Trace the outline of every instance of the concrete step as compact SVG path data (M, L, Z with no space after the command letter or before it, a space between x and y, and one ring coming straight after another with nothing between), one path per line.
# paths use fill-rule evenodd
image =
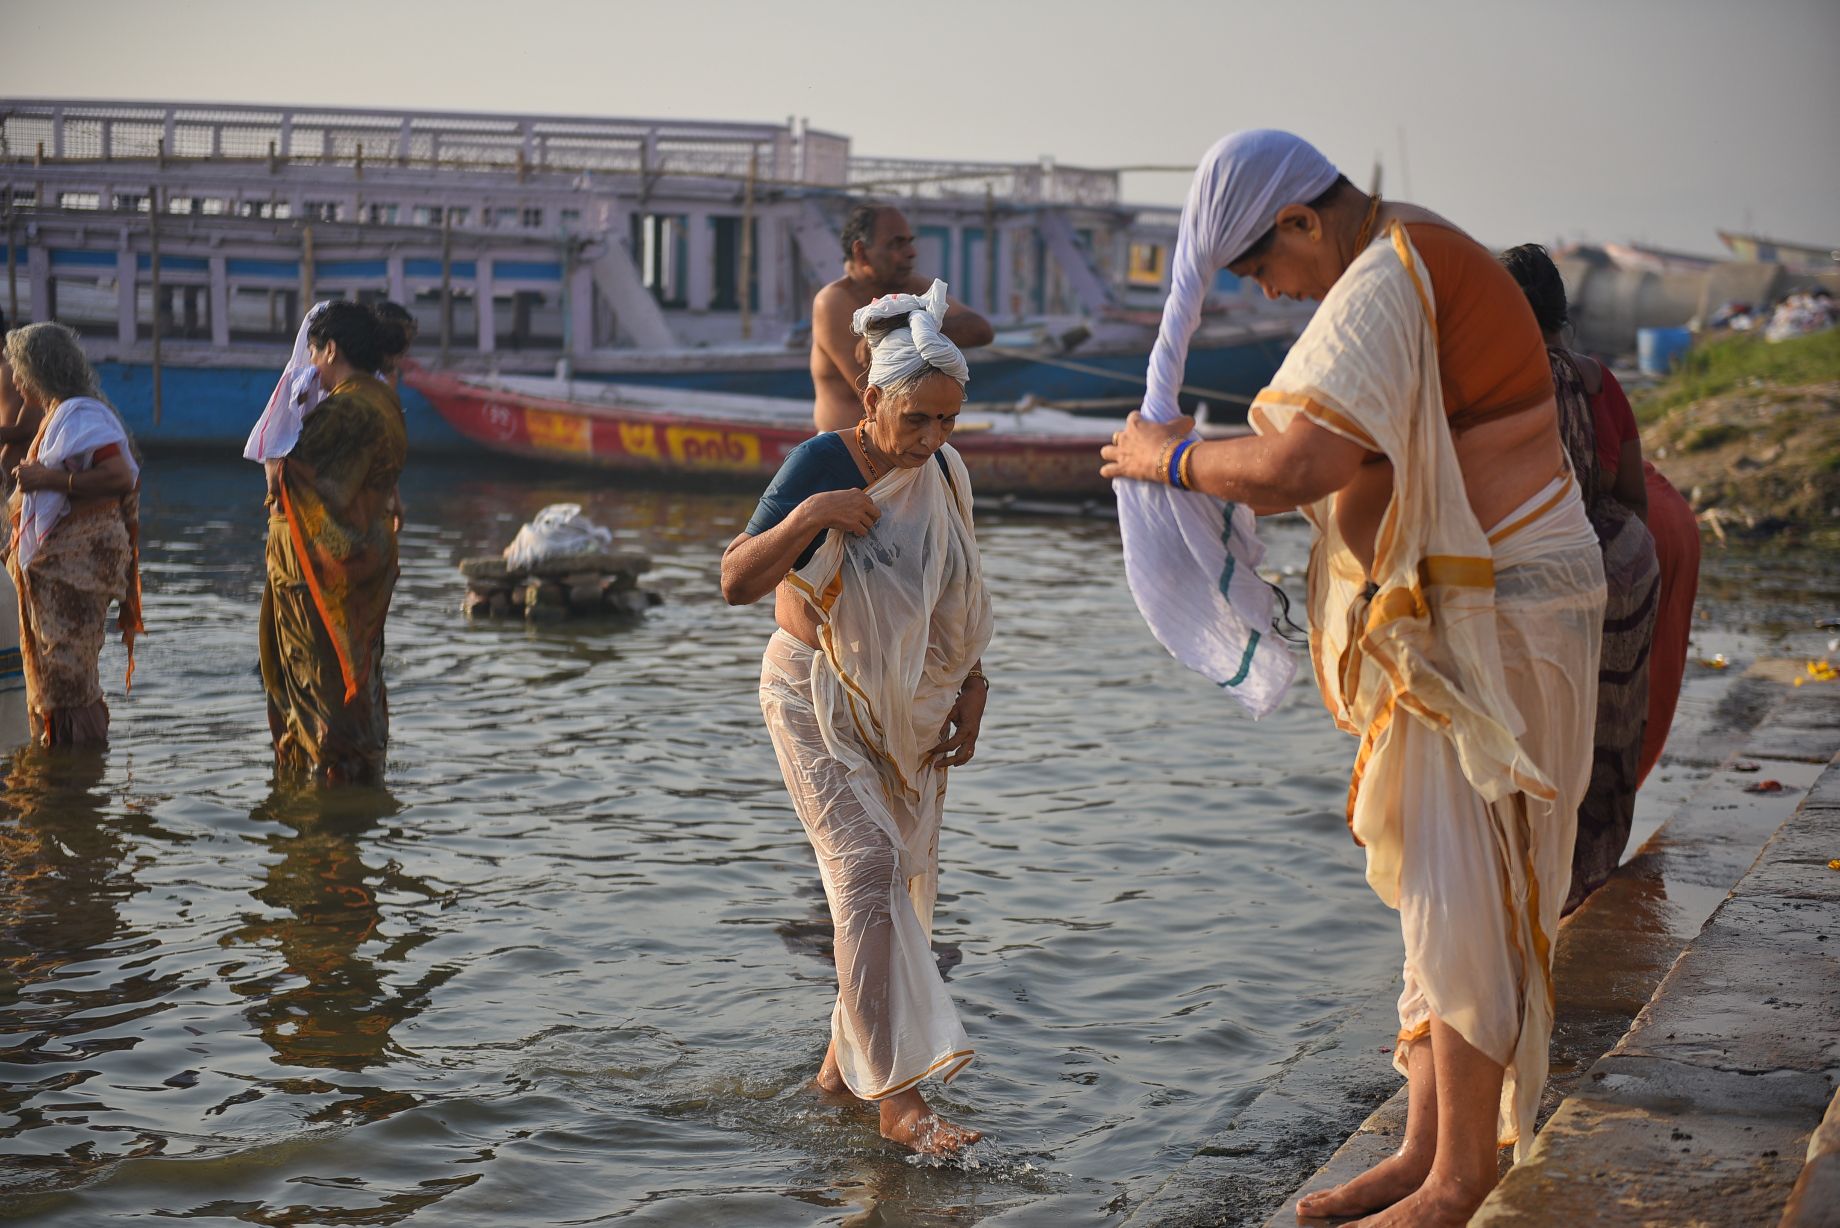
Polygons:
M1840 877L1827 863L1840 854L1840 757L1836 757L1672 967L1625 1036L1596 1063L1548 1121L1527 1161L1515 1167L1471 1221L1472 1228L1591 1223L1611 1228L1688 1225L1735 1228L1776 1223L1807 1163L1809 1174L1789 1223L1840 1223L1840 1200L1822 1201L1820 1188L1833 1189L1835 1137L1809 1143L1834 1099L1840 1067ZM1840 689L1828 688L1785 712L1802 752L1840 740Z
M1618 1042L1665 978L1683 948L1693 940L1818 779L1840 741L1840 686L1792 689L1790 663L1764 661L1731 688L1725 707L1754 709L1755 727L1641 848L1562 926L1555 948L1556 1008L1552 1068L1542 1113L1549 1113L1584 1084L1598 1058ZM1295 1201L1303 1192L1345 1182L1397 1149L1403 1135L1406 1099L1402 1087L1267 1219L1210 1221L1265 1223L1271 1228L1296 1226ZM1555 1214L1554 1218L1507 1223L1614 1223L1593 1217L1574 1220ZM1746 791L1763 779L1781 783L1781 792L1761 794ZM1720 744L1702 736L1705 747Z

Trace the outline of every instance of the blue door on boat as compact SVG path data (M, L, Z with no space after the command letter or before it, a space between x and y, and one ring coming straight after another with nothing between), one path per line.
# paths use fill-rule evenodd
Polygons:
M952 257L952 232L950 227L935 225L923 225L916 229L916 275L927 282L936 277L952 281L953 272ZM957 287L952 285L954 296L964 301Z
M966 228L961 234L962 255L957 279L953 284L954 297L981 313L993 314L997 311L991 275L988 234L983 230Z

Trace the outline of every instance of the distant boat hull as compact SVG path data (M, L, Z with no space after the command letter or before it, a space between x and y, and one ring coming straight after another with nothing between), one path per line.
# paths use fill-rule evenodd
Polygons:
M277 348L271 363L249 352L195 351L174 346L161 366L160 414L154 416L152 366L139 351L122 355L110 341L87 339L105 392L142 444L240 450L277 379L286 356ZM1067 354L972 351L971 397L980 404L1012 404L1025 398L1120 417L1140 398L1148 354L1141 348L1091 346ZM618 364L577 372L577 383L606 382L626 386L728 395L764 396L812 403L813 392L806 353L713 349L672 353L634 353ZM1286 327L1256 327L1225 339L1199 338L1187 361L1186 386L1222 395L1188 395L1184 402L1207 401L1212 422L1244 422L1245 403L1265 384L1281 362L1292 334ZM419 393L405 387L403 397L412 451L422 454L471 451L473 439L449 424ZM510 351L496 356L505 371L533 369L533 358ZM426 338L416 352L432 364Z
M589 382L510 378L487 382L418 369L407 378L457 433L495 452L549 462L606 469L659 478L761 485L778 469L788 453L813 435L806 402L797 399L740 396ZM954 439L980 495L1013 494L1061 498L1087 498L1109 494L1109 482L1098 476L1098 450L1110 435L1110 424L1051 411L1017 414L968 412Z

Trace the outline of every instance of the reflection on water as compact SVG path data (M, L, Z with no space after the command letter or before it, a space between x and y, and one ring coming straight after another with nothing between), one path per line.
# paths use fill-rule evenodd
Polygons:
M132 697L111 694L115 742L105 757L13 753L0 811L0 1218L85 1226L157 1216L263 1223L549 1224L603 1219L758 1226L1116 1222L1230 1112L1390 975L1398 944L1390 917L1370 895L1341 817L1349 752L1306 688L1256 726L1152 645L1122 585L1115 525L1084 520L984 518L981 527L999 622L987 663L996 686L977 765L953 778L935 944L979 1059L936 1099L989 1136L962 1166L912 1162L878 1140L873 1113L824 1106L806 1088L823 1050L835 981L821 887L761 725L754 690L771 613L727 608L714 596L719 551L752 510L745 496L626 491L591 478L429 466L408 474L409 517L388 658L394 734L386 789L304 794L272 791L254 634L263 524L253 466L154 460L144 503L148 623ZM459 619L458 557L497 550L538 507L567 498L653 558L669 602L635 625L468 626ZM1278 566L1302 564L1301 531L1281 526L1271 545ZM102 674L122 676L111 645Z

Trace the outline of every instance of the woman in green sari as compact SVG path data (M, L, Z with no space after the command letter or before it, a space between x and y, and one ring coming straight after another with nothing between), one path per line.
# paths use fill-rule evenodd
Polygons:
M326 305L309 326L309 355L328 396L305 414L296 444L280 459L268 502L267 580L261 610L261 664L278 773L322 784L380 781L383 773L388 739L388 709L381 665L385 621L398 572L395 490L406 456L406 431L398 397L374 372L381 366L384 332L371 309L343 300Z

